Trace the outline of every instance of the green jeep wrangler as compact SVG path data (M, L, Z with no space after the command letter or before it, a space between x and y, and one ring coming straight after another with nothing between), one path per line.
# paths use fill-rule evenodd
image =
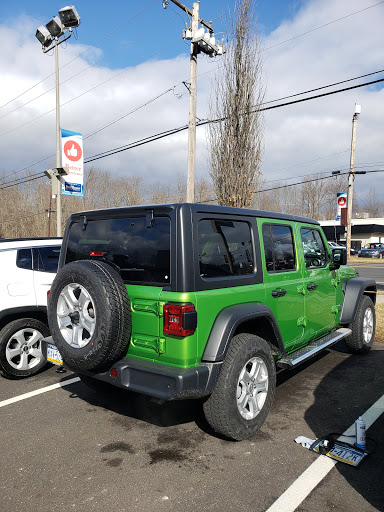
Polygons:
M149 395L160 401L204 397L203 406L206 419L216 432L236 441L251 437L263 424L272 404L276 382L276 367L293 368L342 338L352 353L363 354L369 351L374 341L376 281L357 277L356 271L346 265L346 249L330 249L318 222L310 219L268 212L198 204L172 204L118 208L77 213L69 218L65 232L58 271L49 295L49 322L54 344L61 353L65 365L78 373L82 381L96 389L113 385Z

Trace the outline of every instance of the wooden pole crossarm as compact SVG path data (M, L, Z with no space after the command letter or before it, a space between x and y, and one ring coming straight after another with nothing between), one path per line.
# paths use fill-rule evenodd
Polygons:
M171 0L173 3L186 12L191 16L193 14L191 10L187 7L177 0ZM201 18L199 16L198 22L203 25L207 28L212 32L213 32L213 26Z

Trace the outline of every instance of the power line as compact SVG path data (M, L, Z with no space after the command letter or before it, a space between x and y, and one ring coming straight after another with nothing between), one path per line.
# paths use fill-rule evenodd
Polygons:
M354 12L342 17L317 27L288 39L280 42L270 47L266 48L260 51L266 51L297 38L324 27L357 14L381 4L384 3L384 0L382 0L376 4ZM158 1L159 0L154 0L154 1L134 16L115 29L110 33L106 36L98 41L79 55L64 65L61 69L80 57L96 45L109 37L118 30L120 29ZM43 82L54 74L54 72L47 77L38 83L33 86L29 89L12 100L1 106L0 105L0 109ZM1 117L3 117L9 114L40 97L54 89L52 88L47 91L26 103L18 107L12 111ZM2 136L12 132L26 125L23 124L8 132L0 134ZM72 79L88 69L93 66L89 66L89 67L63 82L64 83ZM27 124L36 120L37 120L43 116L52 112L54 110L51 110L25 124ZM210 73L215 70L210 70L198 76ZM81 96L81 95L72 99L71 102ZM83 94L85 94L94 89L90 89L90 90ZM318 89L314 89L311 91L306 92L312 92ZM128 46L125 45L119 49ZM370 75L362 75L362 77L366 76ZM289 97L283 98L285 99L290 98ZM176 14L175 15L170 18L173 18ZM227 13L223 15L222 16L226 15ZM217 17L220 18L221 16ZM66 103L62 104L65 105Z
M101 42L105 40L132 21L137 17L144 12L153 5L160 0L155 0L149 4L136 14L132 17L103 37L96 42L81 53L62 66L61 65L60 70L67 66L82 56ZM36 87L55 74L56 73L52 73L46 77L17 96L10 100L6 103L0 106L0 109L11 103L28 92Z
M300 162L292 164L276 170L270 172L276 173L294 167L306 164L311 163L327 158L334 156L336 156L350 151L350 149L346 149L346 150L339 152L330 154L307 161ZM287 178L285 179L289 179L291 178Z
M125 68L125 69L106 80L98 84L90 89L71 99L61 104L60 108L85 95L99 87L118 77L129 70L131 68ZM0 137L7 135L41 118L50 113L54 112L56 110L55 108L35 118L4 133L0 134ZM177 40L162 48L156 52L142 60L136 65L139 65L152 58L170 47L178 42Z
M292 37L282 42L277 43L265 49L269 50L278 46L282 44L290 41L302 36L330 25L337 22L345 19L362 12L377 6L383 3L384 3L384 0L381 1L375 4L349 14L335 20L326 23L322 25L300 34Z
M85 137L84 136L84 140L98 133L114 124L130 115L134 113L140 109L146 106L173 90L173 88L169 88L161 93L142 104L131 110L127 113L99 128Z
M188 124L183 126L175 128L162 132L147 137L120 147L105 151L87 158L83 163L88 163L121 152L149 143L185 130L188 128ZM259 111L264 111L282 107L327 96L330 95L377 83L384 81L384 79L378 79L380 80L373 81L326 93L297 100L268 107L259 108L256 110L251 110L240 115L247 115ZM212 120L204 120L197 123L196 126L202 126L207 124L221 122L227 118L219 118Z
M309 183L326 179L334 178L336 176L330 175L332 176L328 176L320 177L309 180L302 181L298 183L288 184L270 188L268 189L264 189L251 192L253 193L259 193L276 190L279 189L291 187L293 186L304 185L307 183ZM338 176L348 175L349 174L349 170L346 171L341 173L337 175ZM367 171L366 174L373 172L384 172L384 169L378 169L380 170L371 171Z
M24 179L25 178L21 178L19 181L19 182L11 184L6 184L2 186L0 186L0 190L2 190L25 183L33 181L45 177L45 174L43 173L38 173L37 177Z
M124 146L109 150L99 154L90 157L84 162L86 163L127 150L132 149L135 147L166 137L187 129L187 125L172 129L166 132L162 132L129 144ZM258 108L254 110L250 110L239 114L240 115L248 115L257 112L270 110L295 104L339 93L384 81L384 78L378 80L365 83L317 95L306 98L296 100L267 107ZM197 123L196 126L203 126L208 124L222 122L229 117L223 117L221 118L207 120L203 120Z
M344 19L352 16L361 12L372 8L383 3L383 0L378 3L358 11L349 14L341 18L334 20L305 32L297 35L285 40L279 42L269 47L259 50L259 53L267 51L272 49L278 46L286 43L292 40L303 36L320 29L324 27L337 22ZM200 77L207 74L211 73L223 67L223 65L219 65L213 70L209 70L196 76Z
M121 46L117 49L113 51L108 54L104 55L94 63L86 67L77 73L66 79L60 82L60 86L66 83L71 81L83 73L90 69L94 67L94 65L101 61L105 58L116 53L130 45L135 43L147 35L152 32L161 25L167 22L176 16L176 15L171 16L152 27L150 29L143 33L135 39ZM56 89L52 87L34 98L17 107L3 115L0 118L1 119L11 114L36 100ZM69 101L72 101L81 96L78 96ZM52 112L52 111L46 112L46 114ZM91 92L94 89L90 89ZM85 94L90 91L87 91ZM66 103L62 104L65 105Z
M299 95L307 94L327 88L339 85L346 83L377 74L382 73L384 72L384 69L358 76L350 79L348 79L330 84L312 89L284 97L280 98L276 100L270 100L266 102L263 103L264 105L278 101L280 101L298 96Z
M49 158L51 158L55 156L54 152L53 154L50 155L38 161L31 164L30 164L22 169L13 172L3 177L0 177L0 180L4 180L7 178L24 171L37 164L41 163ZM22 179L21 177L20 179Z

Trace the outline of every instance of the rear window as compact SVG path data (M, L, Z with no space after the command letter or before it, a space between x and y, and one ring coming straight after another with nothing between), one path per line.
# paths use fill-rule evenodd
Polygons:
M248 222L238 221L216 220L207 219L199 222L198 228L199 242L199 255L200 275L204 278L210 278L234 276L247 275L252 274L254 270L254 260L250 228Z
M65 264L77 260L91 259L108 262L119 269L124 282L136 282L144 284L154 283L165 284L170 282L170 219L166 217L155 217L152 227L148 228L145 216L138 218L102 219L93 220L89 219L84 231L82 223L76 222L71 226L68 243Z

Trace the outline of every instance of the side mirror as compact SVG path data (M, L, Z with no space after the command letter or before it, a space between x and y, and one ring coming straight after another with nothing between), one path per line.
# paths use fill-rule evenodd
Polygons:
M332 251L332 255L331 259L330 270L335 270L339 268L340 266L348 264L347 263L347 252L346 248L333 248Z

